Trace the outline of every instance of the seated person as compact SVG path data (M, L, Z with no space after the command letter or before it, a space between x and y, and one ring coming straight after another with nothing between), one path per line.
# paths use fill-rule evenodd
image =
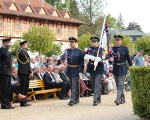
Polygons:
M33 77L30 78L30 80L42 80L43 79L40 71L41 71L41 67L40 66L36 66L34 70Z
M69 81L69 79L66 74L65 72L66 68L62 63L59 67L59 73L61 80L62 80L66 83L68 92L68 97L72 96L71 95L71 85Z
M55 78L52 73L53 69L53 66L51 65L47 65L46 67L47 69L45 73L44 72L43 80L45 84L45 89L57 88L61 88L60 97L59 99L62 100L66 100L66 83L64 82L59 82L58 84Z
M105 79L105 75L103 75L103 80L101 82L101 95L107 95L108 93L108 80Z
M106 80L108 80L108 91L110 92L111 91L116 92L117 91L116 84L114 77L112 73L113 69L113 66L111 65L109 65L109 72L106 76Z
M19 83L19 79L17 75L17 70L16 66L12 66L12 73L11 84L11 88L10 99L11 103L10 101L10 106L12 109L16 107L13 106L13 93L14 93L18 96L19 100L21 100L27 97L25 96L20 94L19 91L20 87Z
M62 80L59 74L59 66L55 66L53 70L53 73L51 74L53 74L55 78L58 83L61 82L65 82L66 84L66 92L67 90L66 96L67 98L67 96L70 97L70 95L69 93L68 93L71 88L71 87L70 83ZM69 96L68 96L68 95L69 95Z

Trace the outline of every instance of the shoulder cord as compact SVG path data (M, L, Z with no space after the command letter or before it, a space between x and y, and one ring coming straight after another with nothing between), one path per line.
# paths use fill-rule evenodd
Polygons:
M24 61L23 63L19 58L19 49L16 53L17 60L22 64L27 64L29 62L29 58L24 54L24 55L26 59L25 63Z

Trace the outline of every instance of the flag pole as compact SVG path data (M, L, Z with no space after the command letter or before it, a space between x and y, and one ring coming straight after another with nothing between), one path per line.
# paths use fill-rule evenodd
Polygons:
M102 28L100 36L100 40L99 44L100 44L98 49L97 56L98 57L100 51L101 43L102 42L104 29L106 20L106 15L104 15L104 19ZM97 66L94 66L94 71L95 71Z

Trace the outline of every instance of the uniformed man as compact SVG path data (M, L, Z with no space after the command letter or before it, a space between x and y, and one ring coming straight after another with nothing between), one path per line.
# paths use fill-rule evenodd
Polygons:
M70 99L70 103L69 101L68 105L73 106L75 104L79 103L79 78L81 78L82 77L83 69L84 62L82 50L81 50L77 48L76 47L77 39L73 37L69 37L70 45L71 48L65 50L65 52L62 57L63 61L65 58L67 61L67 65L66 74L69 78L69 80L71 83L72 89L72 93Z
M90 75L94 91L94 100L93 105L96 106L101 102L101 98L100 94L101 86L100 86L103 76L104 70L104 66L102 60L103 53L104 49L101 47L99 47L99 41L100 41L98 37L94 36L93 36L90 38L92 42L92 46L87 48L85 52L84 60L85 58L85 60L89 60L87 67L87 71L89 74L90 72ZM97 66L95 70L94 71L94 66ZM86 68L86 67L84 68L85 70ZM99 54L98 52L99 49ZM97 55L98 53L98 57Z
M9 97L10 99L11 85L11 77L12 71L11 73L12 69L12 60L11 53L9 51L11 38L4 38L6 39L2 39L3 45L0 49L0 83L1 87L0 85L1 98L0 96L1 100L1 109L8 109L12 108L10 106L10 101Z
M18 65L18 74L20 85L20 94L24 95L25 96L27 95L29 84L29 77L32 77L33 75L30 65L30 57L27 51L29 49L27 49L28 47L27 42L28 41L24 40L20 42L20 48L17 52L16 57L17 55ZM23 107L29 106L32 104L28 104L26 100L27 99L24 99L20 101L20 106Z
M125 97L123 92L124 88L124 81L127 74L128 67L127 66L127 62L125 61L128 61L129 66L132 66L132 63L131 58L129 54L129 51L127 47L122 45L122 41L123 37L120 35L114 35L114 37L116 41L116 46L112 47L112 52L111 56L115 57L114 58L114 61L113 72L116 83L117 89L117 96L115 101L114 101L116 104L117 105L125 103Z

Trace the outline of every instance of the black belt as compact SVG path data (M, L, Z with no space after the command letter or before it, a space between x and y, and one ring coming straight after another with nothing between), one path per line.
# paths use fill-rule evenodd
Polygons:
M122 62L124 63L114 63L119 66L126 63L127 62Z

